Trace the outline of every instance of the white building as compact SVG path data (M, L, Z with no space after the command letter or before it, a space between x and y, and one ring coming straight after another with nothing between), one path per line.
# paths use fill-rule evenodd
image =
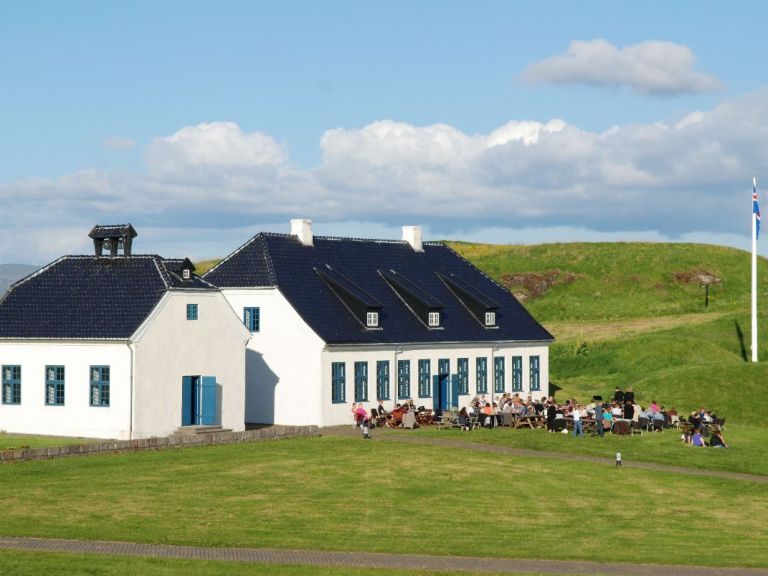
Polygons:
M131 226L96 226L91 232L95 247L95 256L64 256L15 284L0 301L0 375L2 379L2 401L0 405L0 429L7 432L124 439L169 435L184 425L217 425L237 431L244 429L245 345L250 335L218 289L196 276L190 260L171 260L152 255L131 255L131 243L136 234Z
M292 220L292 234L257 234L203 277L218 286L252 334L246 352L246 422L261 423L335 425L350 422L350 403L360 401L369 408L381 399L388 411L403 400L413 398L417 405L444 409L466 405L478 393L489 399L510 391L539 398L548 394L548 353L553 337L503 288L442 243L422 242L420 227L404 227L403 241L314 237L309 220Z

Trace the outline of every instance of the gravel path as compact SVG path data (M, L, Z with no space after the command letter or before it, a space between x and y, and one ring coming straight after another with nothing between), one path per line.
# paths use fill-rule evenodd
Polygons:
M563 561L458 557L323 551L238 548L213 548L100 541L86 541L32 538L0 537L0 549L63 553L196 560L233 561L247 563L357 568L363 571L373 569L392 569L511 574L526 573L635 576L768 576L768 570L751 569L585 562L581 561Z

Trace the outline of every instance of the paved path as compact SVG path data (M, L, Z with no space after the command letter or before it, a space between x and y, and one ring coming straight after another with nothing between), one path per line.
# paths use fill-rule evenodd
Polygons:
M537 458L598 463L603 464L614 465L614 459L602 457L556 452L529 450L476 442L459 440L453 437L439 438L413 435L404 430L383 428L372 431L375 439L396 442L444 446L462 449ZM646 462L629 462L625 460L622 467L627 467L706 477L751 481L761 483L768 483L768 476L684 467ZM320 434L328 436L360 436L360 432L349 426L322 428Z
M364 570L375 569L396 569L510 574L532 572L537 573L570 575L669 576L768 576L768 570L754 569L607 563L593 562L455 557L417 555L378 554L374 553L238 548L211 548L119 542L6 537L0 536L0 549L155 558L226 561L249 563L290 565L333 566Z

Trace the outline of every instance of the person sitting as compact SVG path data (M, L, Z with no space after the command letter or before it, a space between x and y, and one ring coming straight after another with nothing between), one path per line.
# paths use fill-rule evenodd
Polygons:
M696 429L691 438L691 445L698 447L706 447L706 444L704 440L700 430Z
M712 432L710 439L710 447L727 448L728 446L724 440L722 433L718 428Z
M665 415L660 411L653 414L651 421L652 422L654 431L661 431L665 427L666 421Z
M469 415L466 407L462 407L459 413L458 420L462 431L471 431L471 424Z

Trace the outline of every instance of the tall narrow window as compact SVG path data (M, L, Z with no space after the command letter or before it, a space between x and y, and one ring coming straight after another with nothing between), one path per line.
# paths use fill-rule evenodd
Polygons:
M476 357L476 394L485 394L488 392L487 383L487 357Z
M65 366L46 366L46 386L45 401L46 405L64 405L65 397Z
M398 399L410 399L410 360L398 360Z
M260 331L260 307L244 307L243 311L243 315L244 323L248 330L253 333Z
M368 362L360 361L354 363L355 373L355 402L363 402L368 400Z
M346 403L346 389L345 366L345 362L332 362L332 403Z
M503 393L505 388L505 361L504 357L494 357L494 393Z
M4 365L2 368L2 400L3 404L21 404L21 366L17 365Z
M512 356L512 391L518 392L523 390L522 373L522 356Z
M431 396L430 389L431 368L429 359L421 359L418 361L419 377L419 398L427 398Z
M469 380L469 365L468 358L459 358L457 361L458 387L458 395L465 395L469 394L469 388L468 384Z
M187 320L198 320L198 304L186 304L186 316Z
M540 374L540 358L537 354L537 356L531 356L529 360L530 372L530 391L541 391Z
M385 360L386 361L377 361L377 400L390 400L390 370L389 361Z
M110 404L110 366L90 366L90 405L95 406L108 407Z

